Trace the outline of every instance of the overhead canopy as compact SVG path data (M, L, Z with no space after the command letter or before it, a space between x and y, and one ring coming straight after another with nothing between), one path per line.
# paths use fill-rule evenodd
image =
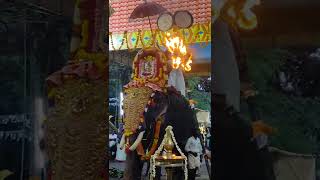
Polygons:
M109 50L117 50L139 48L144 47L149 45L151 41L150 24L149 26L148 18L142 19L138 19L133 21L129 21L129 17L134 8L141 4L145 2L142 0L132 1L134 0L119 0L117 1L111 2L111 7L116 11L109 19ZM153 2L160 4L167 9L170 13L174 14L177 10L188 10L193 15L194 21L194 25L188 29L181 30L180 33L184 37L187 44L190 44L202 42L211 42L211 1L209 0L197 1L199 0L153 0ZM158 31L156 33L157 42L163 45L164 32ZM156 23L158 16L150 17L153 30L158 29ZM137 41L139 43L136 45ZM128 32L127 34L124 32Z

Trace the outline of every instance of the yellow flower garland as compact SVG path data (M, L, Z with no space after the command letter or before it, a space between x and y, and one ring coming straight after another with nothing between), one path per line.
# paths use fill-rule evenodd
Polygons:
M93 61L96 66L101 70L105 69L107 65L107 55L106 55L103 53L89 53L85 50L83 49L79 49L76 54L75 56L76 60L78 60L80 62L84 60L88 60Z

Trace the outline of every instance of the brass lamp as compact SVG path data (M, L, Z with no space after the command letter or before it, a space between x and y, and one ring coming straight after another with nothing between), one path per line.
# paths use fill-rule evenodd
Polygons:
M170 133L168 128L166 131L166 135L164 147L165 153L166 151L165 155L162 156L166 158L166 159L170 159L172 158L174 154L173 155L172 151L174 148L174 143L172 139Z
M173 169L179 167L179 168L183 167L184 169L185 176L185 180L187 180L188 176L187 177L188 172L187 167L187 158L181 150L176 141L172 130L172 126L168 126L166 129L166 133L163 140L154 155L152 155L150 160L151 174L150 179L151 177L151 179L155 177L155 166L164 167L166 168L167 175L167 179L170 180L172 179ZM181 155L176 155L172 152L174 148L176 148L180 154Z

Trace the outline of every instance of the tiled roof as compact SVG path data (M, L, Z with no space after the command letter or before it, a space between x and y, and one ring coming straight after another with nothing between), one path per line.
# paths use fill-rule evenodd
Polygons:
M109 32L118 33L122 33L125 31L136 31L139 29L150 29L148 19L149 18L139 19L129 22L129 17L133 10L140 4L144 3L144 0L119 0L111 3L111 7L114 8L115 12L109 19ZM192 14L194 19L194 23L203 23L211 21L211 0L152 0L161 5L167 9L167 10L173 14L175 11L182 10L189 10ZM150 17L153 30L158 28L156 22L158 16Z

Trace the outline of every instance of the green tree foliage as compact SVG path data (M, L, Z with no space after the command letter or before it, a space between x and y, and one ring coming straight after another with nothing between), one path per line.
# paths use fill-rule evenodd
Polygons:
M187 85L187 89L191 92L188 93L189 98L194 100L197 101L196 107L203 110L207 110L211 112L211 92L198 91L197 86L199 84L201 77L197 76L191 76L186 78Z
M319 150L320 134L320 123L319 119L320 115L320 103L319 99L309 98L305 98L287 95L276 89L271 83L272 77L274 73L279 67L282 64L289 52L285 50L273 49L266 49L260 50L250 49L248 58L249 74L254 83L255 88L259 91L259 95L257 97L257 108L261 113L262 119L274 127L278 129L278 133L274 136L272 138L271 142L273 146L289 151L299 153L311 153Z

